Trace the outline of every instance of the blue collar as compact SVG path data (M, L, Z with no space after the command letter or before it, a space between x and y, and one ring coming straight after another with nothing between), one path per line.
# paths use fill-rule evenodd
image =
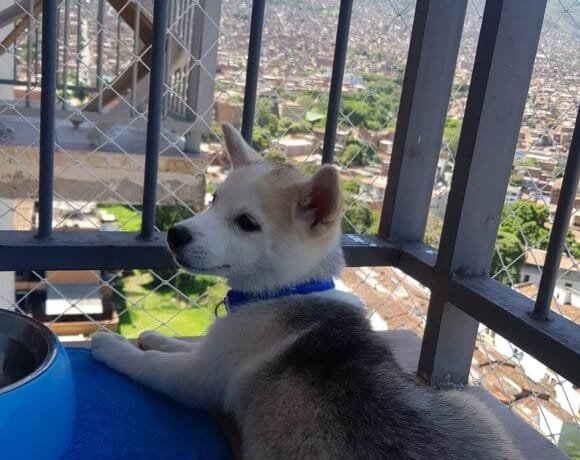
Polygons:
M293 295L303 295L330 290L335 288L335 284L331 278L326 280L315 280L297 285L283 288L276 291L254 293L241 291L232 290L228 291L224 300L225 305L228 312L232 312L247 304L262 301L272 300Z

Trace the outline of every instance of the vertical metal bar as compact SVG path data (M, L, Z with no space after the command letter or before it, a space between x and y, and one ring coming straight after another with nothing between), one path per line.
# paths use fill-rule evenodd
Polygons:
M532 316L539 320L549 320L550 307L559 270L562 254L564 248L572 211L574 204L580 176L580 109L579 107L563 180L559 198L541 278L537 297Z
M135 2L135 10L134 12L135 16L134 23L133 46L134 62L132 68L131 105L130 112L131 116L136 116L137 112L137 93L136 95L138 80L138 71L140 59L140 52L141 48L140 39L140 9L141 7L139 2Z
M116 59L115 72L115 76L118 76L120 71L120 52L121 30L121 18L119 15L117 18L116 45Z
M419 0L416 6L397 122L379 233L382 237L403 241L421 241L424 236L444 127L468 0Z
M96 75L97 79L96 83L97 95L97 107L98 112L102 112L103 92L103 57L104 35L104 6L105 8L104 0L99 0L98 4L97 21L98 30L97 33L97 64Z
M58 88L58 71L60 67L60 51L58 39L59 39L61 32L61 26L60 22L61 12L60 4L58 4L57 9L57 59L56 63L57 73L57 90Z
M253 0L252 7L249 42L244 99L241 134L249 144L252 140L252 134L255 114L259 71L262 36L265 8L265 0Z
M546 0L527 3L524 15L518 2L487 0L485 7L472 76L458 148L435 270L438 279L448 279L456 274L467 276L488 276L501 213L504 203L530 80L540 35ZM479 323L448 302L448 293L434 285L429 308L419 363L418 373L422 378L435 384L445 381L461 384L467 382Z
M64 15L63 38L63 65L62 82L63 90L62 109L65 110L67 105L68 93L68 50L69 30L68 32L70 9L69 0L65 0L64 7Z
M192 123L192 128L186 133L184 151L189 152L200 152L201 134L206 126L211 126L214 102L215 82L213 76L217 69L217 46L219 35L222 6L222 0L200 0L199 4L192 8L188 17L188 25L189 49L191 54L190 69L187 74L184 70L179 73L179 94L186 96L186 103L180 100L176 107L183 116Z
M154 232L156 197L157 180L161 123L162 98L164 79L164 58L166 38L167 12L167 0L154 0L153 22L152 53L151 62L150 83L146 148L145 175L144 179L142 224L140 236L141 239L149 240L153 238Z
M189 48L193 65L189 73L186 86L184 76L186 75L180 73L181 78L179 82L180 95L186 92L185 96L187 104L180 103L180 109L187 120L195 124L198 119L197 109L199 109L201 68L201 62L203 51L203 42L204 34L207 34L207 28L205 15L203 9L206 5L205 0L203 0L193 8L194 13L191 19L191 24L192 36L189 44ZM201 135L198 128L195 132L192 128L185 136L185 151L190 152L200 152Z
M169 74L169 70L170 63L173 58L172 52L173 50L168 42L165 57L165 76L166 88L164 88L162 99L162 117L167 119L170 93L168 90L171 86L171 75ZM175 22L176 10L173 2L169 2L168 11L167 33L168 41L171 40L175 41L175 38L171 37L170 30L175 28ZM177 35L178 39L180 39L182 35Z
M39 48L40 41L39 32L39 27L35 27L34 50L34 54L33 58L34 64L34 83L36 87L38 84L38 76L40 72Z
M546 0L538 0L527 5L525 16L512 2L493 0L486 4L458 148L441 238L437 264L441 269L450 272L460 270L467 275L488 275L496 238L496 234L509 180L528 89L540 35ZM490 177L494 182L494 187L489 187Z
M27 86L25 100L25 106L30 108L30 93L32 88L31 85L32 77L31 73L32 65L32 28L33 20L34 0L29 0L27 7L28 22L27 39L27 52L26 56L27 62L26 68L27 82Z
M340 106L343 79L346 59L348 48L348 42L353 1L351 0L341 0L337 27L334 56L327 115L322 156L322 164L332 163L333 159Z
M81 20L81 4L80 0L76 0L78 1L77 6L77 24L76 35L77 33L76 40L76 49L77 53L76 58L76 65L75 74L77 97L80 93L80 73L81 51L82 53L81 46L82 25Z
M57 24L58 18L57 9L52 0L43 0L42 29L42 64L40 129L39 156L39 195L38 204L39 220L37 237L44 239L50 238L52 233L52 223L53 191L55 114L56 106L56 91L57 81L56 77L57 47Z

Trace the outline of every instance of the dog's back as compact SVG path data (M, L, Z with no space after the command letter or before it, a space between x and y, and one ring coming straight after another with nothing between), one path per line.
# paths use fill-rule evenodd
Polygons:
M310 296L303 298L296 297L250 308L262 310L257 316L247 311L234 314L258 320L263 315L278 322L274 327L281 333L276 353L263 361L241 380L243 384L234 391L240 399L238 416L244 440L244 457L254 459L296 458L327 459L436 459L510 459L518 457L510 448L510 443L484 407L461 391L436 391L418 385L398 367L386 342L371 329L362 311L345 303L330 301L320 296ZM249 330L259 330L260 324L246 324Z

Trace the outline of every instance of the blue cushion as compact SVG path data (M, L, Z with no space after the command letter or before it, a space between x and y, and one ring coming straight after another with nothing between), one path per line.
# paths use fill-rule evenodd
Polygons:
M199 410L191 410L171 401L163 396L149 390L93 360L88 349L67 348L75 379L77 403L75 433L64 460L134 460L160 459L167 460L212 460L231 459L232 455L225 436L209 413Z

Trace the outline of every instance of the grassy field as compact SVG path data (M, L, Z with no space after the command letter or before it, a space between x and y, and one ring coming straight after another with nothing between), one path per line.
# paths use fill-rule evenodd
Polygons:
M141 221L141 215L125 205L99 205L98 209L113 215L117 218L118 229L122 231L136 232L140 231Z
M117 309L120 315L119 333L129 338L136 338L141 332L154 329L165 335L194 336L204 334L213 321L215 307L224 297L227 289L224 283L217 278L209 276L192 276L185 274L179 274L171 280L171 284L163 283L148 270L134 271L122 277L117 288L122 294L116 296ZM99 210L116 216L119 230L139 232L141 223L141 215L125 205L100 205ZM165 270L158 272L162 279L170 279L176 270Z
M117 296L117 303L120 316L119 333L128 338L136 338L142 331L154 329L165 335L194 336L203 335L214 319L214 308L224 297L227 289L224 283L216 278L208 276L191 276L184 274L178 275L178 292L170 286L159 281L148 271L134 271L131 275L123 277L120 289L122 296Z

